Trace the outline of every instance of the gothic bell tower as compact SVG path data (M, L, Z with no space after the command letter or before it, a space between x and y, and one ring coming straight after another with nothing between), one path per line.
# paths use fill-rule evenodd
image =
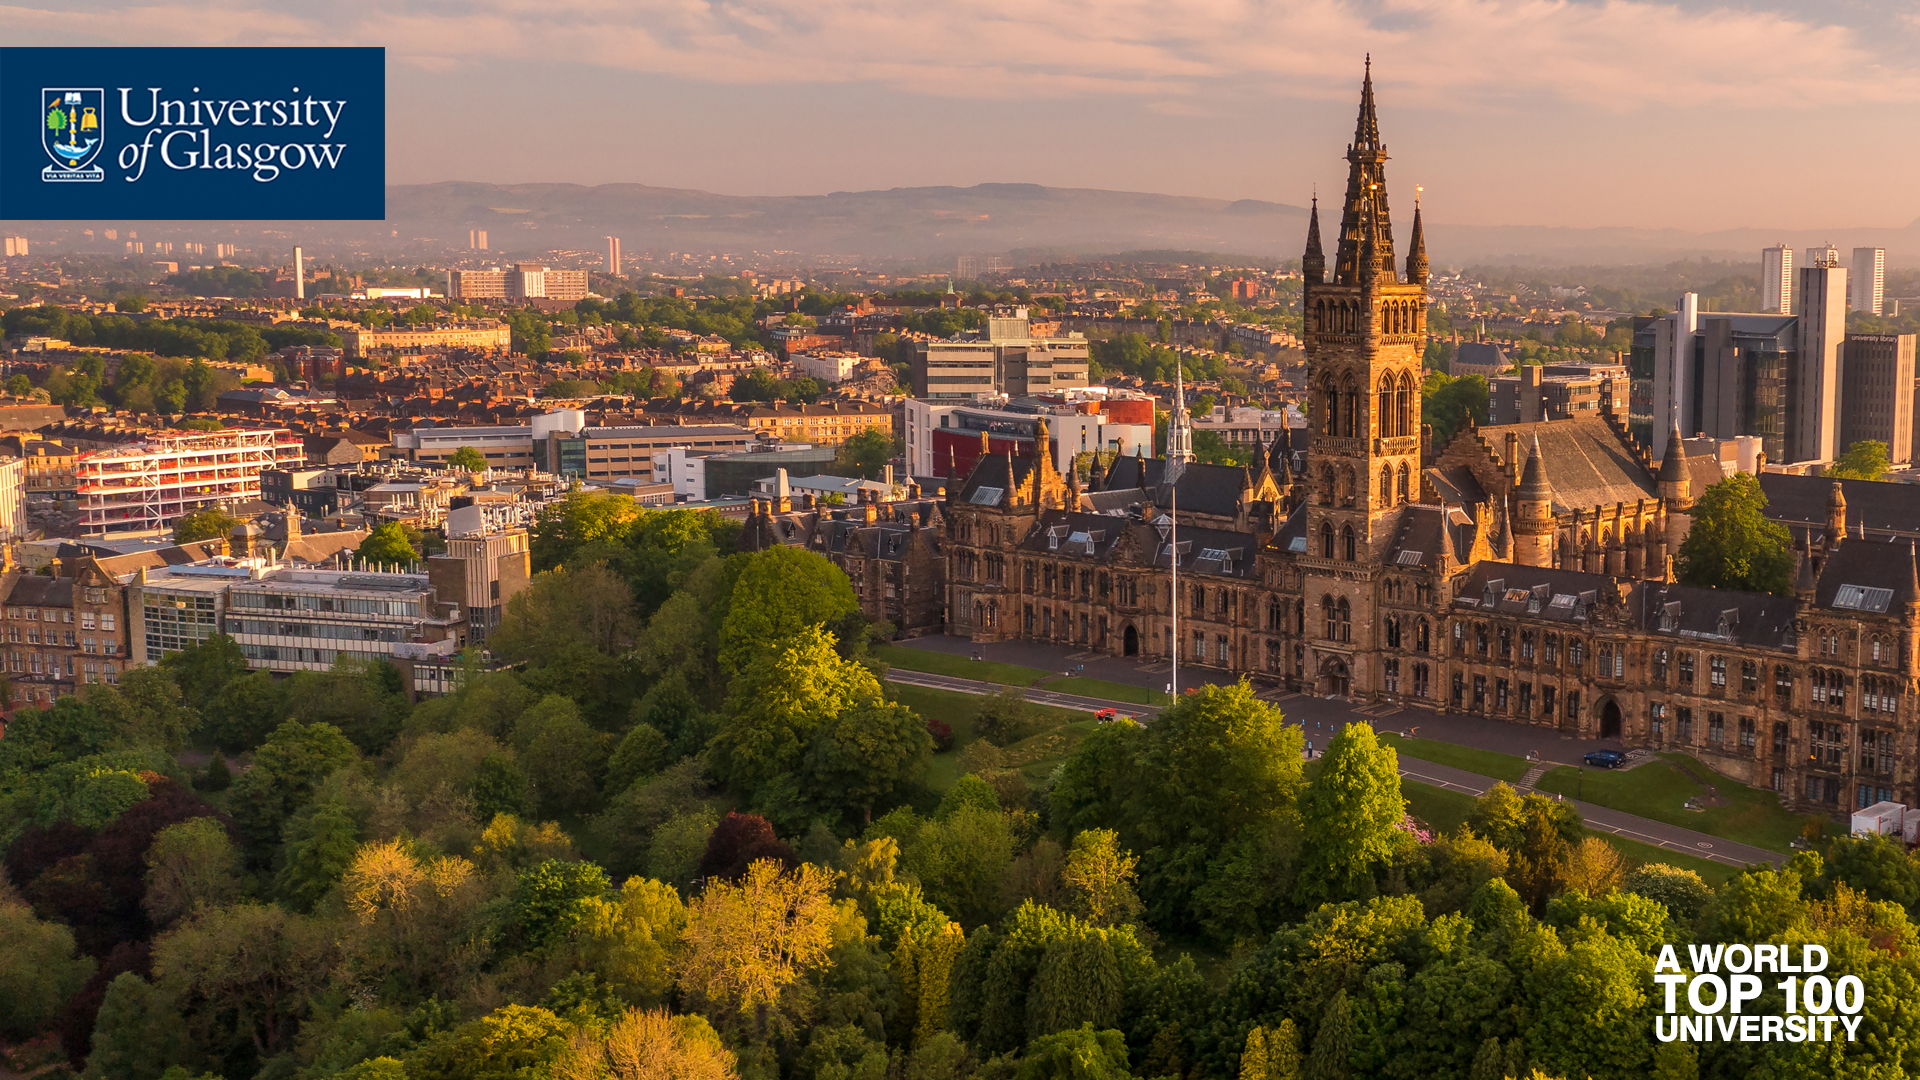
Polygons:
M1422 353L1425 335L1428 268L1418 201L1403 276L1396 269L1384 165L1389 155L1379 132L1369 58L1354 139L1346 155L1350 168L1330 281L1321 242L1316 198L1303 259L1304 340L1309 369L1311 408L1307 482L1311 495L1308 531L1309 556L1366 564L1391 535L1398 507L1419 495Z

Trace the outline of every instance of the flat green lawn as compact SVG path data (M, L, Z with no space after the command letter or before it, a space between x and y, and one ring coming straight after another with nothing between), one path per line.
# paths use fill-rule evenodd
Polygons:
M1512 783L1522 778L1530 766L1523 758L1495 752L1424 739L1385 736L1380 740L1384 745L1391 746L1404 756L1444 765Z
M1403 779L1402 792L1411 814L1439 832L1450 832L1465 822L1475 799L1465 794ZM1717 885L1739 872L1739 868L1672 849L1666 849L1596 831L1596 836L1615 846L1636 867L1645 863L1663 863L1695 871L1709 884Z
M1466 821L1474 802L1475 797L1402 778L1401 786L1402 794L1406 801L1408 812L1438 832L1451 832Z
M1165 705L1168 699L1164 692L1143 687L1092 678L1076 677L1061 677L1052 680L1040 689L1110 701L1146 705Z
M1682 754L1660 754L1661 760L1626 770L1581 770L1568 765L1546 773L1536 785L1540 791L1576 797L1591 803L1783 853L1790 853L1790 843L1814 817L1794 813L1781 807L1776 795L1713 772L1710 768ZM1697 812L1685 809L1686 799L1704 794L1701 786L1678 770L1682 763L1696 774L1709 779L1730 804Z
M900 703L908 706L924 718L941 720L953 729L954 741L951 750L933 756L928 775L928 787L944 793L960 778L959 755L964 748L978 738L975 723L982 696L900 684L889 684ZM1049 729L1004 749L1032 783L1041 781L1087 732L1098 725L1083 712L1030 703L1033 715ZM1042 742L1062 731L1071 731L1056 749ZM1039 769L1037 779L1032 770Z
M872 649L874 656L888 664L902 669L1023 687L1031 686L1036 681L1058 673L1021 666L990 661L975 661L963 656L883 644Z

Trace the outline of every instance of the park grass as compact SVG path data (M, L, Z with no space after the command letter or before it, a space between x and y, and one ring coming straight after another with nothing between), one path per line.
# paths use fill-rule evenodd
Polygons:
M1169 701L1164 691L1094 678L1074 676L1056 678L1038 689L1122 703L1163 706Z
M1472 810L1475 797L1402 778L1402 792L1409 812L1437 832L1451 832L1464 823ZM1705 882L1716 886L1740 872L1740 868L1673 849L1663 848L1594 830L1592 834L1612 845L1624 855L1634 868L1649 863L1663 863L1698 873Z
M1401 785L1402 795L1407 804L1407 811L1436 832L1451 832L1464 823L1471 811L1475 800L1473 796L1402 778Z
M958 759L962 751L979 738L976 721L983 696L894 683L888 685L898 702L911 708L923 718L938 720L951 726L954 738L951 750L933 755L927 777L928 786L939 793L948 790L962 776ZM1039 777L1042 781L1058 761L1047 757L1043 744L1026 745L1063 729L1078 730L1058 753L1061 760L1087 731L1097 726L1085 712L1029 703L1033 718L1045 729L1036 735L1003 749L1012 757L1017 751L1023 756L1017 767L1032 781L1027 765L1049 761Z
M1537 790L1575 797L1594 804L1781 853L1791 853L1791 843L1815 817L1795 813L1780 806L1776 795L1717 773L1696 760L1681 754L1660 754L1661 759L1629 770L1583 770L1568 765L1549 771L1537 782ZM1700 785L1679 770L1682 764L1697 775L1708 778L1729 804L1696 812L1685 809L1687 799L1706 794Z
M1512 783L1521 779L1531 766L1525 759L1506 754L1426 739L1391 737L1381 739L1383 745L1390 746L1404 756L1447 766Z
M1014 686L1028 687L1040 680L1059 673L1044 670L992 661L976 661L964 656L891 645L873 647L872 655L891 666L907 670Z

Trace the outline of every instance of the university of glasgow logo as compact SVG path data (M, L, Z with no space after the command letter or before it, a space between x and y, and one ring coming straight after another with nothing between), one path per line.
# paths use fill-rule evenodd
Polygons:
M104 170L92 166L104 143L105 103L103 89L56 89L42 90L42 144L54 164L42 170L42 181L47 182L99 182L104 180Z

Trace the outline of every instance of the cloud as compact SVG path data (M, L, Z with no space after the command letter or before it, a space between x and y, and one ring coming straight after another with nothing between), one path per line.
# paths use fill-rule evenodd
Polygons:
M200 8L128 5L81 12L0 6L0 28L54 29L132 43L385 44L396 61L433 71L516 62L578 63L721 84L871 84L923 95L963 99L1124 97L1179 116L1220 87L1248 86L1289 96L1351 97L1359 56L1372 52L1382 91L1398 102L1461 111L1556 102L1615 112L1717 108L1767 109L1920 100L1920 77L1906 61L1920 29L1912 20L1873 32L1821 20L1820 16L1630 0L989 0L958 4L847 0L390 0L377 5L318 3L304 18L240 5Z

